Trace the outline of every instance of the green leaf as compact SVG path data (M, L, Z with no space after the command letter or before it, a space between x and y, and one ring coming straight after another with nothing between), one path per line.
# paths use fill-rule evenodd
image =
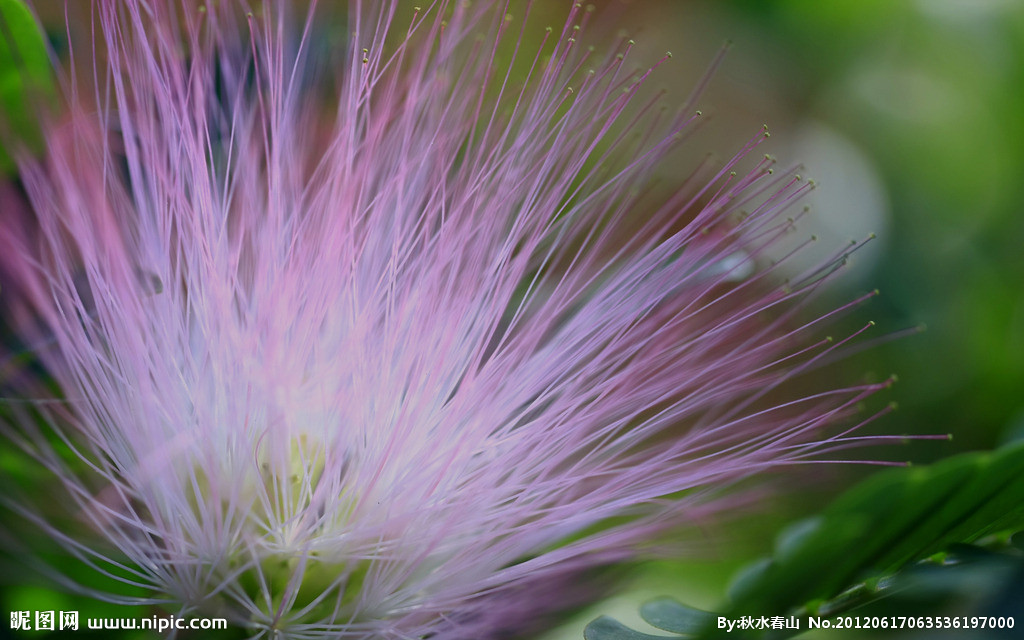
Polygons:
M1019 443L995 452L964 454L927 467L897 469L875 475L849 491L815 518L799 522L780 536L775 554L744 571L735 579L729 593L734 606L729 614L778 614L803 608L809 611L853 588L869 594L881 579L910 564L958 544L974 542L989 534L1012 531L1024 528L1024 444Z
M663 630L682 635L691 635L696 634L711 625L715 618L713 613L690 607L682 604L670 598L660 598L643 605L640 610L641 617L647 622L653 626Z
M1018 566L1024 545L1024 533L1009 534L1024 528L1024 441L990 453L962 454L927 467L895 469L875 475L848 491L818 515L791 524L778 537L775 553L740 570L728 590L732 604L720 614L733 621L745 616L833 615L923 583L935 586L959 586L964 582L959 569L975 565L985 570ZM720 637L724 634L713 625L716 614L694 609L666 598L644 604L640 615L653 626L687 637ZM611 618L600 617L587 627L586 640L650 640L657 637L634 631ZM771 638L786 638L794 631L771 631ZM742 633L759 637L762 632Z
M671 640L670 637L645 634L631 629L619 622L607 616L601 616L588 624L584 631L584 640Z
M40 28L34 17L22 0L0 0L0 123L2 134L0 138L6 145L14 136L18 143L34 147L39 145L41 138L37 116L39 105L52 97L54 93L51 65L47 54L46 41ZM0 146L0 172L11 173L15 168L12 158L4 148Z

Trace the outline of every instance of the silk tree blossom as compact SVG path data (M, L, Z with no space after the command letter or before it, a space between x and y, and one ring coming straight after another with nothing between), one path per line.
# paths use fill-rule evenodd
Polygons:
M325 70L323 52L314 49L317 12L295 21L286 3L270 2L255 16L230 0L208 4L96 0L94 45L73 40L65 115L47 122L45 162L23 162L22 174L36 222L31 232L4 220L2 261L25 302L20 330L63 395L18 405L5 434L57 476L75 506L76 530L60 527L25 505L18 510L77 556L180 613L217 612L261 637L487 638L506 634L534 616L573 604L585 592L583 572L630 558L663 533L730 507L729 489L742 479L851 445L850 425L827 431L884 383L806 394L790 384L840 347L798 316L805 300L834 274L842 254L787 285L763 252L793 226L792 205L812 185L763 155L764 130L714 170L705 164L684 185L656 203L647 194L652 174L701 119L688 103L675 116L638 96L651 69L632 69L631 41L611 44L606 54L582 45L591 11L571 3L564 29L549 30L537 46L521 22L491 3L447 3L407 12L399 2L354 2L341 67Z

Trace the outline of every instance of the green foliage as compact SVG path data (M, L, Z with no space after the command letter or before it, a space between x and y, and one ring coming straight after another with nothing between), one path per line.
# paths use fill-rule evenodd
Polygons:
M44 36L32 14L22 0L0 0L0 134L0 139L5 144L12 140L31 146L39 145L40 135L37 118L38 105L50 98L54 92L51 64L48 58ZM0 174L10 174L16 168L9 152L0 146Z
M994 452L963 454L926 467L896 469L875 475L849 491L816 516L792 524L779 536L773 556L755 562L738 574L729 590L730 604L721 612L724 617L791 615L833 615L889 595L897 583L905 591L925 571L929 572L928 582L940 584L942 574L982 557L991 565L993 558L1018 563L1020 535L1009 545L1009 533L1024 528L1024 442ZM714 634L711 615L665 599L646 604L640 615L653 626L688 637ZM586 640L644 640L654 636L641 635L608 618L599 618L586 627ZM1009 550L1002 555L984 547Z
M645 604L641 607L640 614L643 619L654 627L685 637L692 637L713 623L714 614L687 606L668 598L661 598ZM588 625L584 632L585 640L647 640L668 638L668 636L657 636L641 633L633 630L613 619L603 615Z

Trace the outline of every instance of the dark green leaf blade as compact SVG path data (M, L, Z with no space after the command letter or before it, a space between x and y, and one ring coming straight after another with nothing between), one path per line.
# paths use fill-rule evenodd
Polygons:
M633 630L614 619L606 616L601 616L588 624L584 631L584 640L674 640L670 637L646 634Z
M688 606L670 598L660 598L644 604L640 610L641 617L647 622L653 626L663 630L682 635L691 635L699 633L710 626L716 618L715 614Z

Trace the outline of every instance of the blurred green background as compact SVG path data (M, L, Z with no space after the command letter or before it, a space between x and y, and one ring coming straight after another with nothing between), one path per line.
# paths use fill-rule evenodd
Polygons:
M712 117L704 145L723 155L766 122L773 131L769 151L783 162L801 162L820 185L811 198L812 213L800 233L817 235L830 247L875 233L879 236L852 260L852 268L823 301L823 309L877 286L882 294L855 312L852 324L874 319L881 335L924 324L928 330L876 346L840 364L838 375L899 376L899 382L885 399L899 402L899 410L871 427L889 433L952 434L952 442L916 441L900 449L860 451L853 456L924 463L964 451L987 450L1024 436L1024 170L1024 3L1014 0L621 0L607 4L623 8L621 24L649 59L670 48L675 56L665 73L679 77L681 97L726 39L733 45L700 104ZM666 593L694 606L719 607L733 570L767 551L784 522L828 502L831 494L872 469L831 471L810 489L789 491L751 518L722 527L725 538L700 562L655 563L638 570L632 589L585 612L551 638L579 638L578 627L599 614L611 615L637 629L656 633L637 616L638 604ZM992 588L993 573L972 577L970 589ZM819 637L871 637L870 632L830 632ZM949 612L948 602L930 613Z
M712 117L691 151L728 154L767 122L773 131L768 150L784 163L801 161L822 186L812 195L813 214L801 233L816 233L828 247L876 233L879 237L855 256L853 268L821 304L830 306L878 286L882 295L856 312L851 324L875 320L880 335L924 324L926 332L882 344L843 363L837 375L884 377L895 371L901 383L885 398L899 400L900 410L873 427L878 431L953 435L953 442L914 442L897 451L861 452L860 456L926 462L962 451L990 449L1024 434L1024 151L1024 1L1005 0L603 0L586 40L598 44L621 29L637 40L636 63L651 63L667 49L675 55L651 80L666 85L673 100L682 100L726 39L734 44L699 105ZM727 524L728 541L697 540L694 551L702 560L645 565L623 595L589 609L549 637L579 639L584 622L603 612L633 622L637 603L655 595L672 594L700 606L715 607L733 570L768 549L781 524L826 502L831 494L869 469L835 471L820 485L804 492L792 491L747 520ZM54 598L8 574L0 592L4 606ZM565 3L545 0L534 9L538 17L559 25ZM60 40L63 2L37 2Z
M1024 426L1024 120L1024 3L1014 0L666 1L636 0L625 4L640 33L639 43L652 42L654 51L686 49L684 63L695 68L679 77L693 77L726 38L734 43L703 101L712 110L717 152L729 152L728 135L743 139L764 121L772 128L771 152L783 161L801 161L822 186L813 195L813 214L806 227L829 245L875 233L880 237L862 253L845 281L852 291L879 287L882 295L864 310L886 332L925 323L926 333L872 350L863 367L899 374L900 430L915 433L953 433L959 449L991 448ZM850 294L833 291L835 301ZM947 455L945 446L929 455Z

